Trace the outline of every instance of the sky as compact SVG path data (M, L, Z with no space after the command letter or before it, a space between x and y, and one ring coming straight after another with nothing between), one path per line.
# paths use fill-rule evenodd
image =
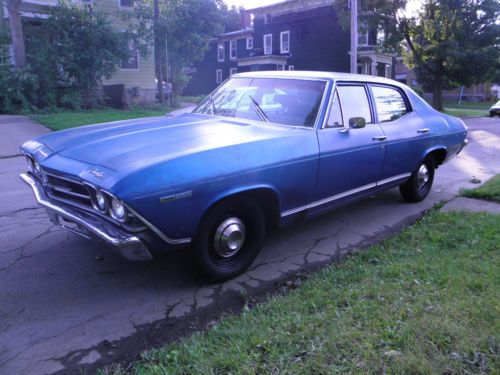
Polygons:
M247 1L241 0L224 0L227 5L231 6L233 5L238 6L242 6L246 9L250 9L262 6L274 4L279 3L286 0L245 0ZM413 14L417 10L418 10L423 0L408 0L408 14Z

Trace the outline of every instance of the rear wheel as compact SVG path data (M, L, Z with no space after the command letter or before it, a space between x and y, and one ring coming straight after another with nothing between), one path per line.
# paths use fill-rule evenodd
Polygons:
M404 200L408 202L419 202L426 198L430 191L433 183L435 168L434 160L430 157L428 157L420 164L412 174L408 181L401 185L400 186L400 192Z
M265 235L265 217L259 205L247 198L238 198L224 201L211 208L203 218L190 252L190 261L196 272L209 281L216 282L230 279L244 272L253 262L261 249Z

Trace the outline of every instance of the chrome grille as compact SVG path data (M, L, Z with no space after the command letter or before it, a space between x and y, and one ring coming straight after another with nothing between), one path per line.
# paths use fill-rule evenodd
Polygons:
M47 193L52 197L58 199L62 199L67 201L71 201L91 207L92 205L90 193L83 183L64 177L43 171L43 177Z

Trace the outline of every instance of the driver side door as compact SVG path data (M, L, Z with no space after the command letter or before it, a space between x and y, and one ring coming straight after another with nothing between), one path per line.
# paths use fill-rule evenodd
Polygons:
M380 125L375 122L375 118L369 98L367 85L360 83L337 83L336 90L331 104L327 122L322 129L318 129L318 138L320 155L319 172L315 195L316 200L322 200L327 204L333 204L340 200L354 196L359 193L374 187L379 178L383 167L385 156L385 135ZM363 117L366 123L363 127L349 127L349 119Z

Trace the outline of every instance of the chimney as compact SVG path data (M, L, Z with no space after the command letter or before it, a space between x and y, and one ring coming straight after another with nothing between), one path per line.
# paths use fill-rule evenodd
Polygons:
M249 28L251 28L251 14L250 12L243 9L241 11L241 23L242 29Z

